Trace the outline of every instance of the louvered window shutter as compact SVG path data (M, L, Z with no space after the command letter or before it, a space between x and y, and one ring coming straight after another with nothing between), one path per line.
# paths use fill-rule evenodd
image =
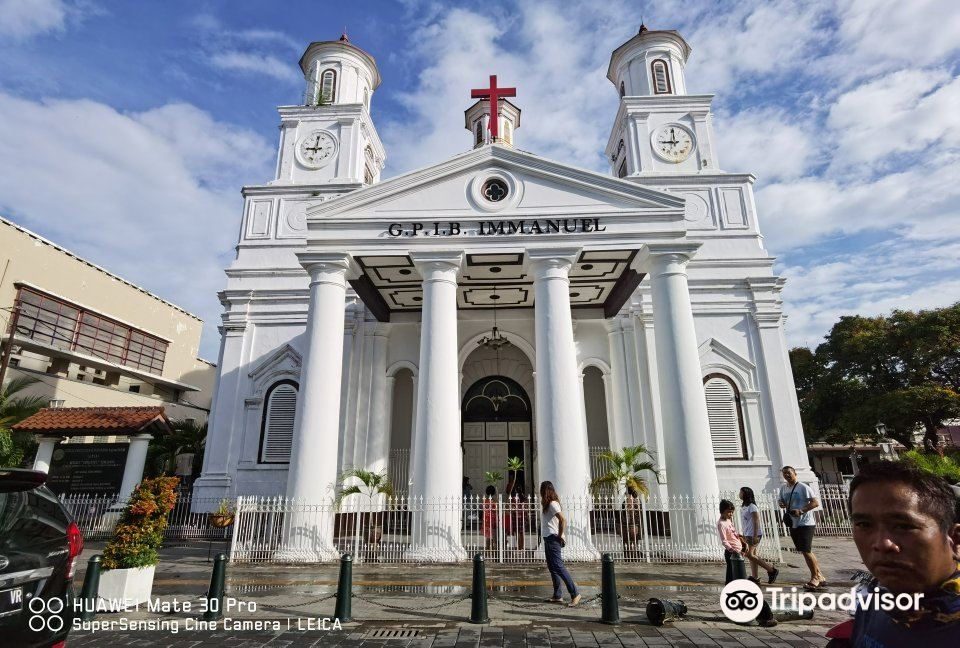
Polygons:
M271 390L267 404L264 425L264 436L261 453L261 462L268 463L286 463L290 461L297 399L297 390L292 384L280 384Z
M670 87L668 73L666 63L660 59L652 63L652 67L654 76L654 87L655 94L663 94L670 93Z
M321 76L321 94L322 100L326 103L333 103L336 99L335 94L336 72L332 70L325 70Z
M714 454L717 459L745 458L745 451L738 412L736 393L732 384L723 378L709 378L705 384L705 392L709 423Z

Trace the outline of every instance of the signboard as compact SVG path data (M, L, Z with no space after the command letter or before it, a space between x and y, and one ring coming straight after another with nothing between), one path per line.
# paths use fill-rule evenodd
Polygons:
M80 493L103 494L114 494L120 490L129 444L125 443L68 443L58 445L54 451L46 485L59 494Z

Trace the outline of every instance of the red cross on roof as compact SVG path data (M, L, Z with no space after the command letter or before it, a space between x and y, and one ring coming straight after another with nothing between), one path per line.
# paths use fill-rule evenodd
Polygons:
M471 98L485 98L490 100L491 112L490 117L489 128L492 139L497 140L499 133L499 100L503 97L516 97L516 88L512 87L504 88L497 88L497 75L489 75L490 84L489 88L483 89L471 89Z

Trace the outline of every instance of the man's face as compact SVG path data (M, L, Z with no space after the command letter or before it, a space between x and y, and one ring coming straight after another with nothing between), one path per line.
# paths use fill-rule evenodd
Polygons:
M782 469L782 475L785 480L789 485L793 485L797 479L797 475L795 470L791 469Z
M919 509L919 499L915 491L903 483L882 484L868 483L857 488L851 502L854 541L865 565L884 587L895 593L908 592L919 593L935 589L954 572L953 543L934 518Z

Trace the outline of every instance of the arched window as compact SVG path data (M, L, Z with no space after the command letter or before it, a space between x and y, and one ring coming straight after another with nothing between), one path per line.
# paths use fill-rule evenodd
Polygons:
M730 378L722 374L710 374L704 378L704 388L713 450L715 459L747 459L745 436L742 411L739 392L736 386Z
M656 59L651 63L651 67L654 90L654 94L668 94L672 92L668 69L666 61L660 59Z
M291 380L281 380L270 387L265 396L261 428L260 450L259 463L289 463L292 445L298 390L298 384Z
M483 143L484 139L483 124L481 119L476 122L475 129L475 145L479 145Z
M503 141L508 144L512 145L513 141L512 137L513 135L513 127L511 122L507 120L503 120Z
M333 103L336 99L336 70L328 69L321 74L320 87L320 102L326 104Z
M621 81L619 87L619 94L622 99L625 95L625 86L623 81Z

